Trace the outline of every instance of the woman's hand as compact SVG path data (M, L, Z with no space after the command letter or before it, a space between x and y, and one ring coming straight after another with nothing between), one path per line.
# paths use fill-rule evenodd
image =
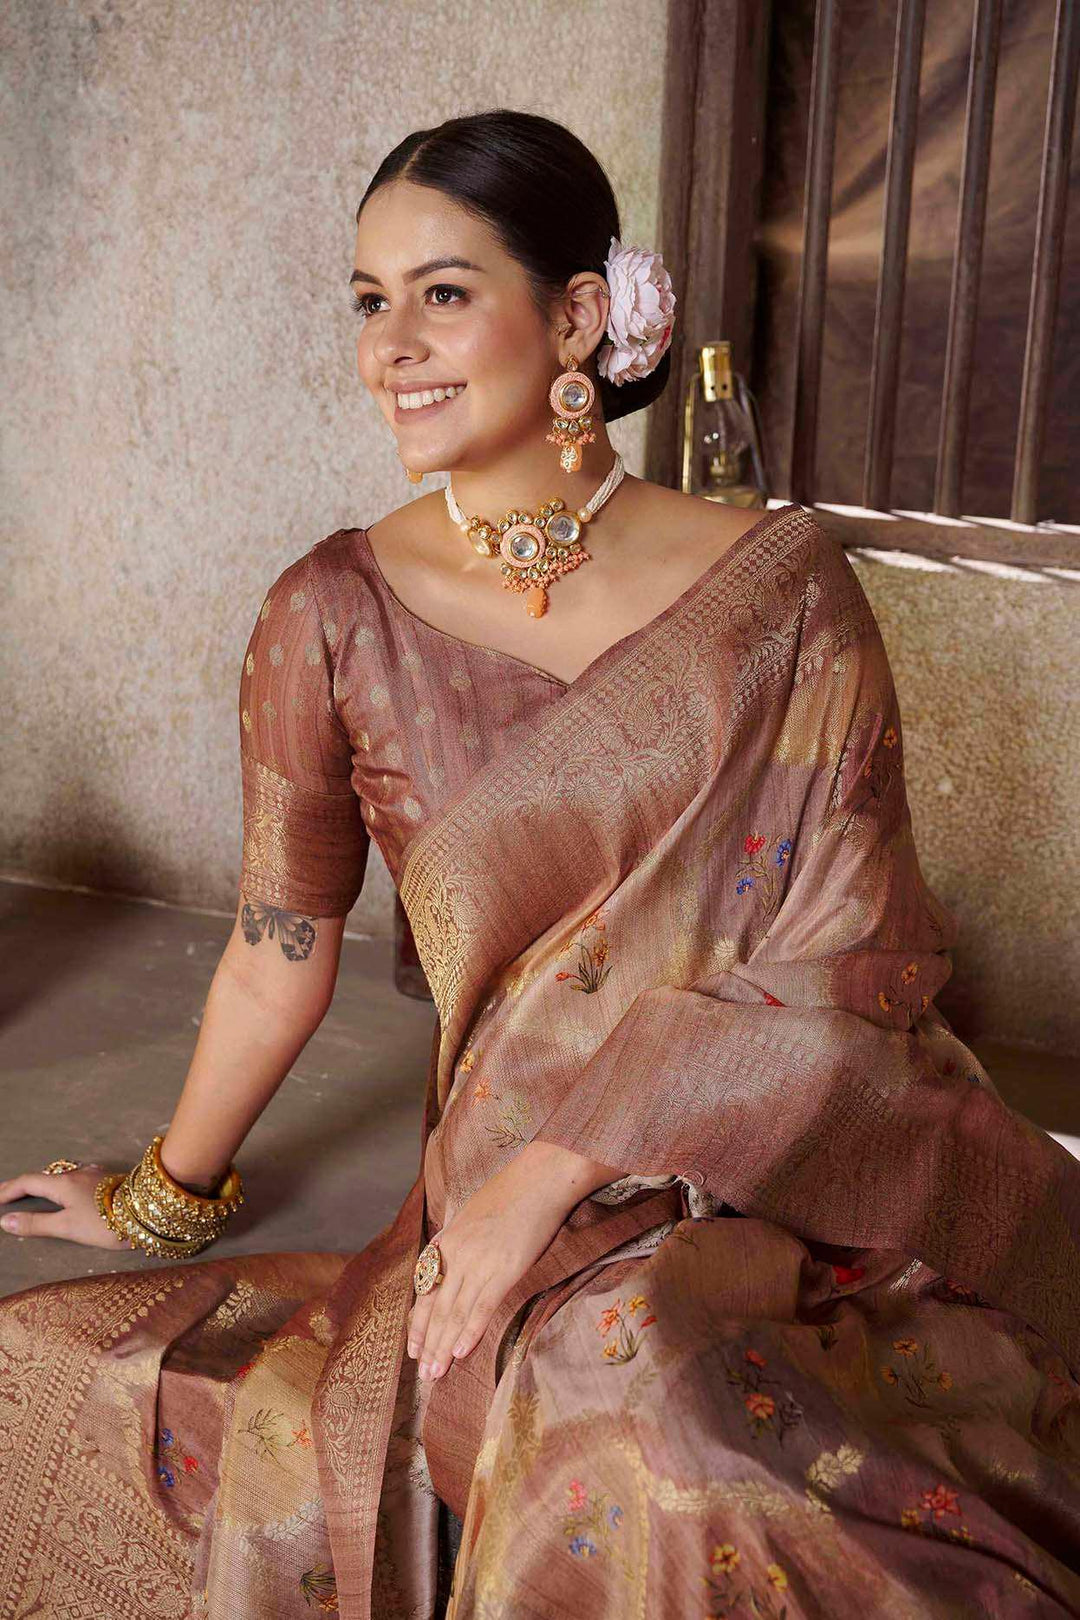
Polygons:
M520 1278L546 1250L572 1208L587 1194L623 1173L550 1144L534 1141L472 1195L436 1238L443 1258L443 1279L427 1293L416 1298L408 1319L408 1353L420 1361L420 1377L441 1377L454 1358L466 1357L479 1341L496 1309Z
M26 1195L43 1197L61 1205L58 1211L20 1211L2 1216L3 1229L19 1237L34 1236L65 1239L79 1244L111 1250L127 1248L129 1243L106 1225L96 1206L95 1188L105 1170L101 1164L89 1163L77 1170L54 1174L32 1171L0 1184L0 1205Z

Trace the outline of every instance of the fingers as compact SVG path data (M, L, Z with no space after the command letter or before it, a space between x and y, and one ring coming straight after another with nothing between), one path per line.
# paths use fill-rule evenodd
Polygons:
M426 1294L419 1296L413 1309L409 1330L410 1353L414 1354L420 1363L419 1371L422 1378L439 1376L445 1369L447 1358L440 1365L434 1353L435 1344L442 1338L442 1324L453 1307L463 1285L460 1281L447 1277Z
M421 1377L438 1378L446 1372L453 1361L469 1354L481 1337L493 1312L493 1305L483 1291L460 1284L456 1291L429 1306L422 1321L414 1315L409 1332L410 1346L417 1345L416 1351L409 1350L419 1358ZM439 1295L448 1284L442 1282L431 1294ZM432 1296L421 1296L418 1307Z
M23 1196L39 1196L62 1205L60 1210L53 1212L13 1212L5 1214L0 1219L0 1228L20 1237L29 1236L68 1237L66 1205L59 1186L65 1176L38 1172L27 1172L0 1184L0 1204L8 1203Z

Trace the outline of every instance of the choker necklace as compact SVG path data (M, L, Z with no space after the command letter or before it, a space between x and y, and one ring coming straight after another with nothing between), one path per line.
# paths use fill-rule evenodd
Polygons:
M526 612L539 619L548 608L547 589L556 578L577 568L591 557L581 541L582 530L622 481L626 467L617 451L611 471L587 503L575 512L568 509L561 498L554 497L533 513L512 509L495 525L476 515L468 519L454 499L451 480L443 490L450 516L479 554L500 560L504 588L526 594Z

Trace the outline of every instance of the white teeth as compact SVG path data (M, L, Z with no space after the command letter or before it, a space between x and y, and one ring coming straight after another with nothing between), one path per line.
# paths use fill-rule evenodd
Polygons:
M423 407L447 398L454 398L462 391L465 385L455 386L444 388L396 394L396 402L399 409L414 409Z

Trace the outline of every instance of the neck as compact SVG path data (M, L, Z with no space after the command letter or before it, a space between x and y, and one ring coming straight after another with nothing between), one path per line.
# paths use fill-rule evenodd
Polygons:
M574 473L566 473L559 464L559 447L545 442L541 454L536 446L528 446L500 457L497 463L451 470L452 493L466 517L478 516L497 523L508 510L534 510L553 498L560 497L569 509L576 510L592 497L612 468L616 454L602 423L594 418L595 441L583 446L581 467Z

